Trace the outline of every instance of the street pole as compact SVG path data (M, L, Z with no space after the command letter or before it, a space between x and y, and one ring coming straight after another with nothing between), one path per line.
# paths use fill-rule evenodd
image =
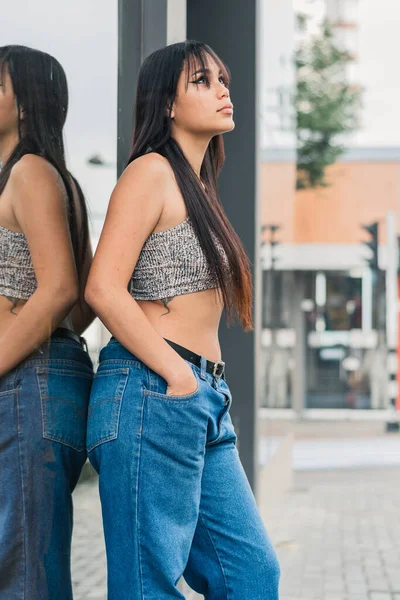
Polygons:
M399 431L400 427L399 422L399 416L396 407L396 400L398 391L397 384L398 361L397 356L398 330L398 243L396 231L395 213L388 213L386 221L387 239L386 291L386 335L388 350L387 362L388 382L388 412L386 424L386 431Z

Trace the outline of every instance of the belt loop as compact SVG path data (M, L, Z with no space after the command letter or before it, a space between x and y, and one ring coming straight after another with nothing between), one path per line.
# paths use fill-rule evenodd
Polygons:
M83 348L87 353L89 352L88 349L87 341L86 340L83 336L80 336L80 341Z
M201 370L200 377L204 380L206 380L206 371L207 359L203 356L201 354L200 361L201 365L200 366Z

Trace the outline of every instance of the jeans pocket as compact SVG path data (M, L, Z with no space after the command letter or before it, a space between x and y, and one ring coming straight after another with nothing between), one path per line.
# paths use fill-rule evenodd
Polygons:
M144 395L169 401L174 402L180 402L184 403L197 397L200 391L200 381L199 376L195 369L191 367L197 382L197 386L195 390L189 394L177 396L165 394L168 387L167 381L163 378L160 375L156 374L150 384L149 389L144 387Z
M115 368L117 369L100 370L96 372L93 382L89 405L87 437L87 451L89 452L101 444L116 439L118 435L119 421L122 401L129 375L129 368Z
M84 451L86 447L86 433L87 413L93 374L80 368L36 367L36 373L40 394L42 414L43 437L50 440L66 445L80 452Z

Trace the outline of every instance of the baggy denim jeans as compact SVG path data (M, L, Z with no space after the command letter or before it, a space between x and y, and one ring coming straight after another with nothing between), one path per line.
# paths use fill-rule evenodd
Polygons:
M177 397L166 395L167 382L113 338L101 351L99 367L93 381L89 407L87 440L89 460L98 472L108 567L108 600L166 600L184 598L176 586L182 574L191 587L209 600L277 600L280 569L276 555L259 514L255 500L238 455L235 431L229 414L232 398L227 382L206 372L204 356L200 368L189 362L198 383L197 391L188 395Z
M86 457L86 431L87 411L94 368L89 356L77 341L61 338L51 338L15 368L0 379L0 600L72 600L72 592L70 568L71 538L73 518L71 494L76 484Z

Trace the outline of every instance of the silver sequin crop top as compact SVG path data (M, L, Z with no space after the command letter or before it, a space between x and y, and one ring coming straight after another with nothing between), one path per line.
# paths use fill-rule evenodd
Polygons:
M37 283L26 238L23 233L12 231L0 226L0 295L21 299L29 299L37 287Z
M183 222L167 230L152 233L146 240L142 248L129 285L129 290L134 299L145 300L170 299L175 296L218 287L216 279L209 269L206 259L188 216ZM225 268L229 273L227 255L218 240L213 236L215 242L223 257Z

